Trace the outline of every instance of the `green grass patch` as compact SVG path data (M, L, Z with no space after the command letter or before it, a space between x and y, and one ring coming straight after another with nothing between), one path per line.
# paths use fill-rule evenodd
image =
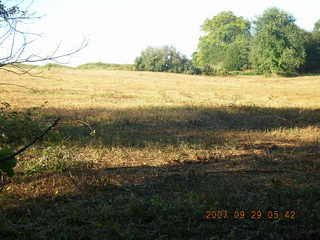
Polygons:
M97 62L95 63L88 63L80 65L77 67L78 69L87 70L125 70L123 71L133 70L134 68L132 64L113 64L107 63Z

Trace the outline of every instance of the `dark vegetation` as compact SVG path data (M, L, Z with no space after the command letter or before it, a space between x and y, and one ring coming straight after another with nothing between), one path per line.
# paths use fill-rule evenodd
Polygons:
M140 57L136 58L135 63L135 69L139 71L165 72L184 73L196 73L191 61L187 57L183 55L179 52L173 47L166 46L162 48L156 48L150 47L146 49L142 52Z

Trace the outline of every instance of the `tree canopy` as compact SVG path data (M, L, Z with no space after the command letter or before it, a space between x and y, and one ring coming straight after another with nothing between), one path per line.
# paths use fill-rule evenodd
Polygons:
M303 63L304 63L306 54L305 52L304 45L303 33L295 23L295 18L289 14L277 8L270 8L265 11L262 16L258 17L254 23L255 25L255 33L252 44L251 59L253 69L261 73L289 73L296 72Z
M312 32L301 29L296 25L294 17L288 13L277 8L269 8L260 16L251 22L241 17L235 16L233 12L229 11L222 12L210 19L206 19L201 29L204 33L199 40L197 49L192 58L193 64L201 68L202 73L215 73L221 71L236 71L250 69L257 73L268 74L295 74L303 72L320 72L320 19L315 24Z
M195 63L200 66L211 65L219 66L229 70L240 70L247 67L248 63L248 58L249 48L248 48L250 36L250 28L251 26L250 22L242 17L237 17L230 11L224 11L210 19L206 19L201 28L204 34L199 40L198 48L194 58L196 58Z
M190 69L191 61L185 56L180 53L173 47L165 46L159 48L149 47L142 51L140 56L135 59L135 66L136 70L144 71L165 72L170 72L181 73L186 72Z
M314 30L311 32L304 31L304 47L306 52L306 56L305 63L301 66L300 71L306 73L319 73L320 71L320 20L315 23Z

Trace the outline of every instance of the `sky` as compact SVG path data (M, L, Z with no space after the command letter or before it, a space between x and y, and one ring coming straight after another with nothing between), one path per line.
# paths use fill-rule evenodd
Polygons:
M149 46L160 47L166 45L174 46L179 51L189 57L196 49L201 32L200 28L206 18L211 18L222 11L232 10L235 15L244 17L249 20L253 20L269 7L277 7L293 15L297 19L296 24L306 30L311 31L315 23L320 17L319 13L320 5L320 0L306 0L302 1L284 0L224 0L220 1L208 0L81 0L34 0L29 11L35 11L42 18L27 26L33 33L40 33L42 37L31 46L43 55L50 54L60 42L60 53L68 52L78 48L84 39L89 41L88 46L70 58L62 59L61 63L74 66L85 63L92 62L119 63L133 63L135 58L140 55L141 51Z

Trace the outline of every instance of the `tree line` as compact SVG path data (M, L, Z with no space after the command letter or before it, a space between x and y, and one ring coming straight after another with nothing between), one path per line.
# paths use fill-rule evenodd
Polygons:
M169 72L197 74L208 74L225 73L237 71L249 71L259 74L282 74L286 75L308 73L320 73L320 19L315 23L313 31L306 31L297 26L295 22L296 20L293 16L286 12L277 8L269 8L260 16L251 22L240 16L236 16L232 11L224 11L210 19L206 19L201 28L204 34L200 37L196 51L192 54L192 59L189 59L174 48L175 47L166 46L158 48L149 47L142 51L140 56L135 59L135 69L141 71Z

